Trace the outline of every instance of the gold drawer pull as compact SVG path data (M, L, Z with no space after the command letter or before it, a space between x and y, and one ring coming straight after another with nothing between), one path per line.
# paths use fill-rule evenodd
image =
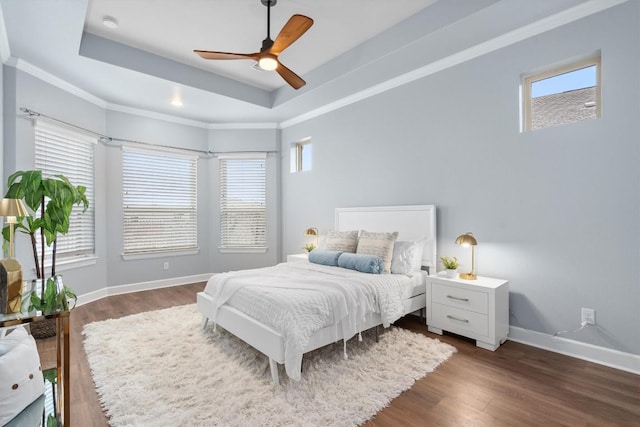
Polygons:
M460 301L467 302L470 300L467 298L462 298L449 295L447 295L447 298Z
M450 319L466 323L469 323L469 320L456 317L451 315L447 315L446 317Z

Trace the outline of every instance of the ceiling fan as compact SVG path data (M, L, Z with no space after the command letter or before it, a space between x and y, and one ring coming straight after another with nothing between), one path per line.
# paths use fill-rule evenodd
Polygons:
M204 59L221 60L250 59L257 61L259 68L270 71L274 70L291 86L296 90L307 84L304 80L280 62L278 58L279 54L305 33L313 24L313 19L302 15L296 14L291 17L284 26L274 41L270 37L270 8L276 5L277 0L261 0L262 4L267 7L267 37L263 40L261 48L259 52L246 54L240 53L234 53L200 50L194 50L194 52Z

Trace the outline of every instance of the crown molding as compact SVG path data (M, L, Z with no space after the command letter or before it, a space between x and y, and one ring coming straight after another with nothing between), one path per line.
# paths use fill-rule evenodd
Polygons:
M96 96L67 82L40 68L22 59L11 57L6 62L6 64L14 67L19 70L31 75L49 84L89 102L103 108L106 108L107 102Z
M154 119L174 123L207 129L209 125L208 123L179 117L137 108L111 103L106 103L105 109L113 111L120 112Z
M210 123L208 126L209 129L216 130L225 130L230 129L230 130L253 129L279 129L280 125L277 123L264 122L266 123Z

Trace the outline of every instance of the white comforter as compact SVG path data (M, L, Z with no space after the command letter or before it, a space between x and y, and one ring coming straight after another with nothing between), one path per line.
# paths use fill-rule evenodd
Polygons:
M336 267L330 267L314 264L297 262L279 264L273 267L216 274L209 281L204 291L214 297L214 309L211 320L216 322L217 310L224 304L228 304L280 332L283 336L285 347L285 368L289 377L299 380L303 353L311 337L316 331L332 325L336 326L336 340L340 335L347 340L360 332L367 313L379 313L385 327L403 315L402 293L407 276L388 274L377 275L361 273Z

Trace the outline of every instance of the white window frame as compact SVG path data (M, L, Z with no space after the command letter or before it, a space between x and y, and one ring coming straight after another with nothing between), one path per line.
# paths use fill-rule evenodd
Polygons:
M291 167L290 169L291 173L302 172L311 170L312 169L303 169L303 152L306 146L311 147L311 138L306 138L298 142L291 144L291 150L290 154L291 160Z
M267 160L267 153L226 153L218 156L219 166L220 245L219 249L221 253L263 253L267 251ZM234 198L229 196L229 190L240 191L242 197L255 199L255 203L247 210L255 215L250 221L239 221L237 233L233 228L229 219L235 213L248 212L239 197ZM228 168L231 162L237 162L236 165L240 166L245 162L253 162L253 164L241 171L241 176L228 176Z
M123 226L123 248L122 257L126 260L198 253L197 204L197 168L198 156L180 151L142 148L137 146L122 145ZM178 163L184 168L183 173L179 173Z
M71 127L41 119L35 122L34 135L34 165L36 170L41 170L44 178L56 175L64 175L75 186L82 186L86 188L85 195L89 204L85 212L84 205L74 205L70 217L68 234L58 234L56 245L56 271L63 271L70 268L94 264L96 259L95 252L95 146L98 140L93 136ZM45 246L45 269L51 269L52 247ZM40 246L40 236L38 232L36 238L38 249ZM34 214L40 218L40 210Z
M596 66L596 118L601 118L601 58L599 54L577 61L530 75L524 76L522 83L522 100L523 122L522 131L527 132L532 130L532 111L531 113L532 105L531 90L533 83L560 75L592 66Z

